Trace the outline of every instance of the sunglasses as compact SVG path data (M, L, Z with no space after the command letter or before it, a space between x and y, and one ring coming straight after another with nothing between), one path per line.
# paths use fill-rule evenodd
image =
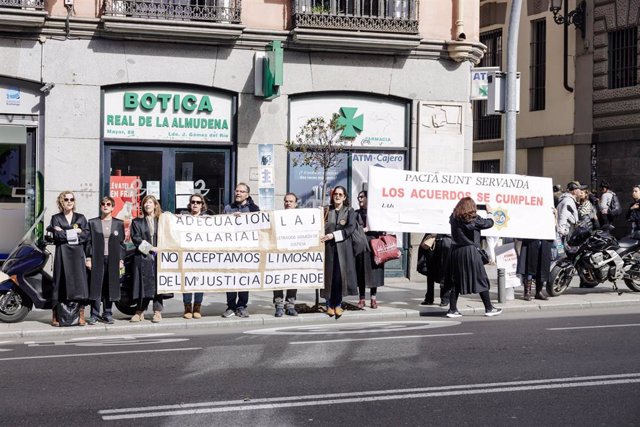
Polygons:
M108 207L112 206L111 202L101 202L101 204L100 202L101 206L110 206Z
M67 202L73 202L76 200L73 198L64 198L64 201Z
M199 204L199 205L203 204L203 202L198 200L193 200L195 201L191 201L191 204Z
M339 197L337 196L341 197L345 197L345 195L341 193L334 193L334 197Z
M361 199L363 199L367 197L365 196L359 196L356 198Z

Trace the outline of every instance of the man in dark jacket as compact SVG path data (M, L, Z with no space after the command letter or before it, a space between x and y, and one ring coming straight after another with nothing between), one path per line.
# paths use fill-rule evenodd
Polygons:
M224 210L224 214L256 212L261 209L255 204L250 196L250 187L246 184L241 182L236 185L235 191L234 202L225 206ZM243 292L227 292L227 310L223 313L222 317L227 318L237 315L238 317L245 318L249 317L249 313L247 309L249 293L245 291Z

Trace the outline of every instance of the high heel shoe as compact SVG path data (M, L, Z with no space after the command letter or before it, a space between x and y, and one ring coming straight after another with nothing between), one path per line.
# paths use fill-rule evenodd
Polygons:
M358 303L357 306L359 309L363 309L366 305L366 302L364 298L361 298Z
M378 308L378 304L376 299L372 297L370 305L372 309L376 309Z

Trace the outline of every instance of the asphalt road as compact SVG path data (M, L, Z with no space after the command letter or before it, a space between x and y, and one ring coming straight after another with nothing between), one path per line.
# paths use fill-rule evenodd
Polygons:
M640 419L640 318L636 307L545 313L508 313L492 319L477 315L454 319L424 317L414 321L351 323L342 321L259 329L226 329L160 333L27 339L0 341L3 412L0 425L134 425L138 426L179 425L244 426L345 425L387 426L404 425L452 425L637 426Z

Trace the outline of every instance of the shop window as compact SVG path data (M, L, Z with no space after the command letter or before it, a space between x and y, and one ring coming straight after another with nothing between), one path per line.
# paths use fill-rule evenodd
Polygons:
M16 188L20 188L24 189L26 181L24 163L25 165L26 145L0 144L0 203L24 203L23 199L13 194Z
M544 110L545 106L546 56L546 23L545 19L532 21L532 26L530 50L530 85L529 89L530 99L530 110L535 111Z
M637 27L633 27L608 32L608 88L612 89L633 86L637 85L638 63L638 31Z

